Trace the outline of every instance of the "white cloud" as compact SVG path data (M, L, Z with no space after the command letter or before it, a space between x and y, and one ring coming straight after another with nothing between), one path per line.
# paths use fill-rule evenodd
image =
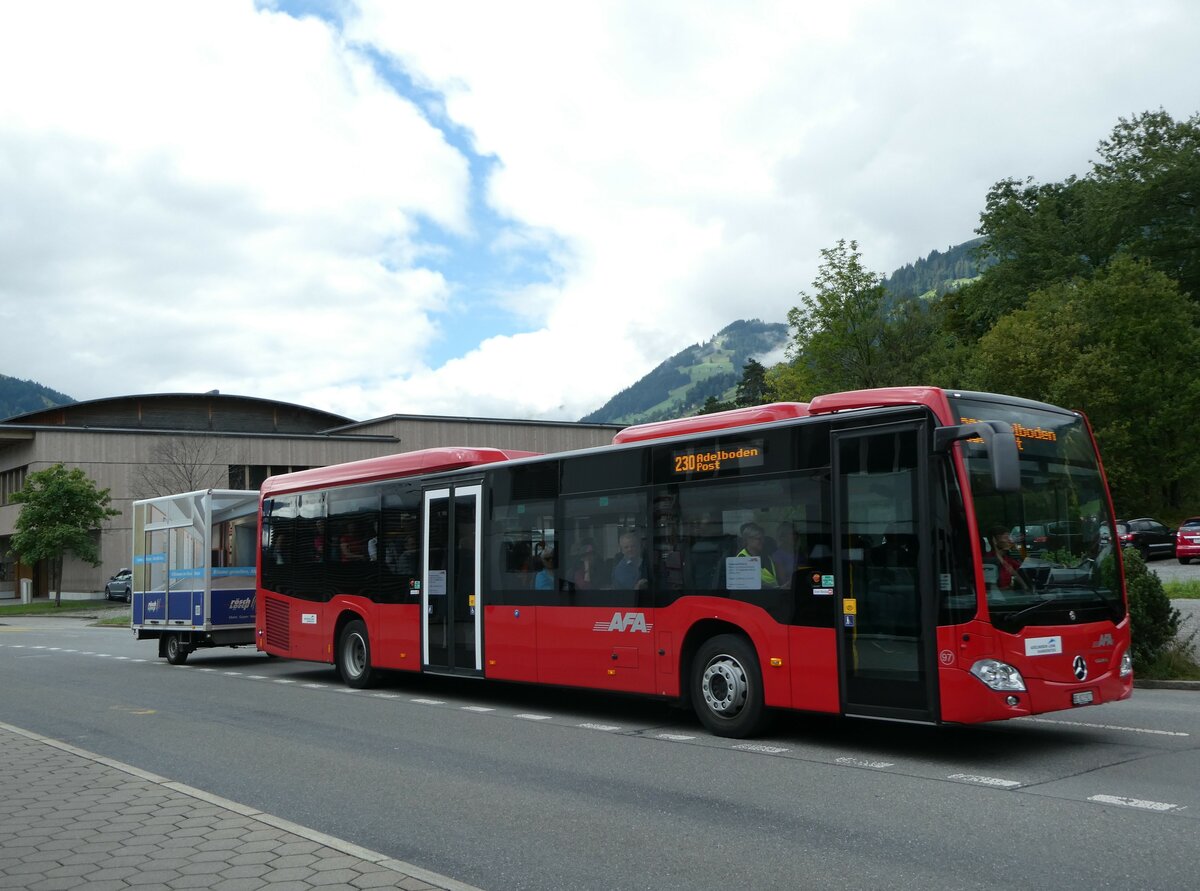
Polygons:
M0 31L0 81L25 87L0 91L0 220L0 319L5 330L4 374L33 378L83 399L129 392L211 389L296 400L332 382L357 381L421 368L422 346L434 333L430 313L445 304L450 290L440 275L413 265L420 248L413 235L422 218L457 232L469 228L467 160L327 26L235 3L148 4L35 3L10 16Z
M52 333L6 339L0 372L35 379L81 398L153 390L210 388L302 402L360 417L403 411L570 418L587 412L677 350L742 317L780 321L813 279L821 247L857 238L868 266L881 273L973 235L988 186L1007 175L1052 180L1081 173L1118 117L1161 106L1179 118L1194 113L1200 22L1185 2L1062 4L843 3L828 9L793 3L362 3L348 16L344 40L335 27L231 2L197 4L32 4L0 24L0 79L28 87L0 94L0 327ZM366 49L396 62L422 91L419 103L400 95L372 68ZM506 309L513 335L481 331L482 320Z

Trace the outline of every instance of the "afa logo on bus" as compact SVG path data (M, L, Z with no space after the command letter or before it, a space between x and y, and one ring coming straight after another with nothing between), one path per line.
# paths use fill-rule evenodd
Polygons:
M645 614L641 612L629 612L625 613L615 612L609 622L599 621L593 624L593 631L608 632L614 631L623 632L638 632L649 633L653 627L653 623L647 623Z

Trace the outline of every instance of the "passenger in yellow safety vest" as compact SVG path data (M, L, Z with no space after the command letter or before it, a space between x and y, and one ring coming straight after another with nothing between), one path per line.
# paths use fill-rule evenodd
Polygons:
M744 546L737 556L742 557L756 557L760 558L761 574L762 588L775 588L779 586L774 564L770 556L764 553L765 535L763 528L756 523L751 522L743 525L740 531Z

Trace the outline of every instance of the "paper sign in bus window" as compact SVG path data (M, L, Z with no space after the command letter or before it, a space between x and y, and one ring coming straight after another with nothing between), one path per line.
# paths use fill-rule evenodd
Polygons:
M730 590L758 590L762 588L761 558L757 556L726 557L726 587Z

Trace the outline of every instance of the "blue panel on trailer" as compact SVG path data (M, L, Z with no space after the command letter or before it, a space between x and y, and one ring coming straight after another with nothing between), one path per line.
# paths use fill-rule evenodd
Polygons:
M244 625L253 625L255 621L255 590L251 588L244 589L214 590L211 595L211 621L213 626Z
M151 592L144 594L136 594L135 598L144 598L144 608L142 620L147 621L153 620L166 621L166 595L162 592Z
M193 591L171 591L167 596L168 602L167 617L170 622L185 622L190 624L192 620L191 609Z

